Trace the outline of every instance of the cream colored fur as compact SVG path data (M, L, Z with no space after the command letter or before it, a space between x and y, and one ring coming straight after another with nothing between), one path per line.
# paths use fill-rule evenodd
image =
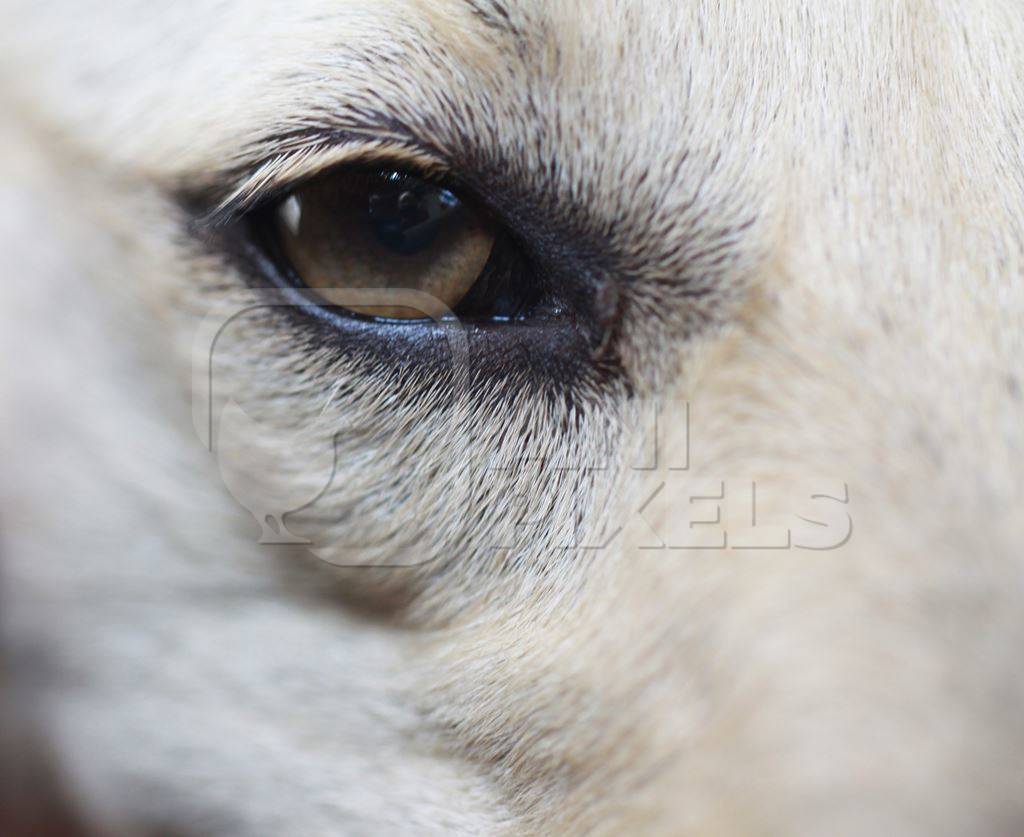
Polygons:
M1024 524L1024 7L1012 0L803 2L354 0L4 3L0 40L3 423L2 525L5 631L18 687L86 818L116 831L185 833L1012 834L1024 829L1024 580L1021 547ZM304 150L302 128L361 124L370 113L404 126L429 148L501 160L523 190L613 248L623 380L571 405L510 380L474 393L309 350L297 325L254 310L228 328L213 364L216 384L263 428L243 443L273 460L272 491L313 498L331 474L330 435L338 436L339 471L320 500L288 521L314 548L257 545L261 529L233 497L192 425L193 339L204 317L230 317L244 284L234 268L195 241L179 197L227 179L245 196L267 159L310 170L382 147L415 157L387 127L340 151ZM730 549L673 549L726 532ZM750 486L757 483L759 529L750 526ZM777 543L788 525L792 549L738 549Z

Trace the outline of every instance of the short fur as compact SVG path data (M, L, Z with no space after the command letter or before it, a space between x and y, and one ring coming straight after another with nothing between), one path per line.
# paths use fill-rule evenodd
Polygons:
M0 55L2 164L3 528L6 637L26 710L41 726L84 819L100 827L189 833L1018 834L1024 826L1022 495L1024 430L1024 7L1010 0L954 2L618 0L357 0L4 3ZM251 310L225 329L212 365L219 398L236 400L253 420L236 426L240 469L273 496L316 501L286 520L312 547L257 545L261 527L233 497L192 422L194 339L202 320L235 314L245 278L196 227L206 198L242 201L267 179L383 152L475 180L562 249L558 267L604 288L616 364L548 384L531 345L488 386L330 350L279 311ZM729 549L687 549L717 505ZM821 493L840 511L822 542ZM756 483L758 528L748 512Z

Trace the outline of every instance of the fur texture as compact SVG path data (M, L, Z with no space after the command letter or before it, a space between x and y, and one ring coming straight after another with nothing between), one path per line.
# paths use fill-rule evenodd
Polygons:
M1017 2L742 2L431 0L99 2L2 2L2 282L5 627L18 694L42 729L86 820L112 830L230 833L962 834L1019 832L1024 825L1022 489L1024 338L1024 12ZM245 279L217 245L195 235L196 201L237 207L272 183L381 153L475 180L522 229L559 253L555 270L583 278L608 299L616 363L560 382L529 330L496 381L331 348L282 311L246 307ZM211 362L218 461L194 430L196 334L204 321L225 323ZM286 526L309 546L258 545L261 525L233 498L254 493L294 502ZM224 430L221 408L232 400L250 417Z

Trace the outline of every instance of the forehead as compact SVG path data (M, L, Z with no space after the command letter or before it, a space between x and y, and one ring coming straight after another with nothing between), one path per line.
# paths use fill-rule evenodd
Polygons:
M504 165L591 167L587 181L600 185L635 167L649 177L669 176L681 165L680 152L708 156L729 146L729 138L765 119L777 105L767 93L766 50L779 48L759 13L722 10L718 4L594 0L545 3L516 0L308 0L288 4L197 0L155 8L134 1L70 3L61 15L24 12L23 55L53 79L54 106L79 116L79 125L118 158L166 172L223 165L232 148L239 152L312 127L375 127L379 133L406 128L443 150L465 148L502 157Z
M442 150L464 148L496 158L505 168L544 170L565 189L606 198L655 181L671 196L677 183L694 190L718 169L765 169L763 147L781 139L813 154L825 135L844 143L877 112L902 107L913 93L943 92L947 109L955 100L955 86L976 75L1003 84L991 71L966 58L964 44L989 42L1006 78L1013 68L998 55L1021 16L998 14L999 3L977 2L969 16L953 4L935 4L912 14L877 0L823 2L810 11L803 4L746 0L719 3L660 0L305 0L284 4L258 0L197 0L156 6L137 0L70 0L43 8L26 0L7 0L19 23L4 38L8 73L18 79L35 108L57 112L81 142L90 140L114 161L168 174L223 167L236 157L313 127L372 124L379 133L409 128Z

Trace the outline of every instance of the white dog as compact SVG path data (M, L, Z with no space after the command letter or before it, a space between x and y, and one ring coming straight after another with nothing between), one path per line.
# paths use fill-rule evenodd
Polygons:
M229 834L1014 834L1024 829L1024 562L1024 6L1010 0L826 1L506 0L194 0L171 4L3 0L0 38L3 478L0 490L7 694L8 754L46 760L61 807L32 779L6 805L11 834L32 822L118 833Z

